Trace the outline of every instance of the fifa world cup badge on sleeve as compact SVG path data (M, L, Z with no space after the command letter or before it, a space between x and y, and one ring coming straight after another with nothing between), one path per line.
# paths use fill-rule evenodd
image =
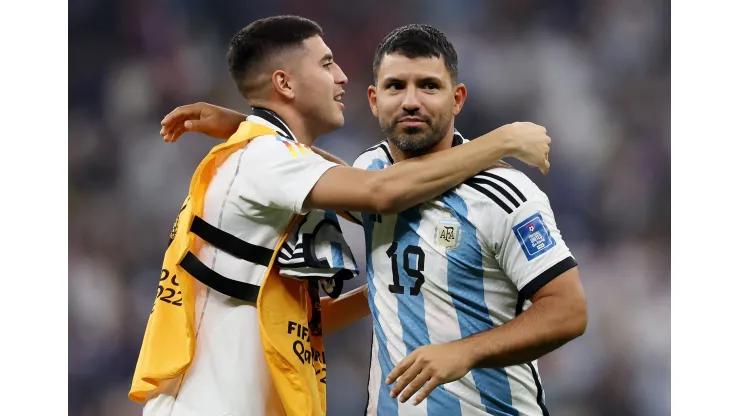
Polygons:
M529 262L547 251L555 245L555 241L551 236L549 230L545 224L540 213L536 213L513 227L513 231L520 244Z
M458 248L461 242L462 232L462 228L460 222L449 213L449 216L439 220L438 224L435 229L435 244L439 247L443 248L446 250L454 250Z

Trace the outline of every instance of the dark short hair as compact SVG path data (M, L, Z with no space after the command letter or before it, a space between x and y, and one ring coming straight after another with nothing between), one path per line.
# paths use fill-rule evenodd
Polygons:
M323 36L322 28L315 22L302 17L290 15L284 15L265 18L253 22L239 31L231 40L227 56L228 60L229 71L238 88L244 93L245 82L261 67L264 62L276 54L291 48L299 47L303 41L314 36Z
M429 58L435 57L442 58L453 82L457 82L458 70L458 57L453 45L448 40L442 31L428 25L420 24L408 24L392 31L382 40L376 49L373 62L373 79L377 82L378 69L385 55L397 53L411 59L420 57Z

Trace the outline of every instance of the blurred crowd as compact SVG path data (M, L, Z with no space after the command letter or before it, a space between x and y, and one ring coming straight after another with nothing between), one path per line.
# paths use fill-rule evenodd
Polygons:
M553 142L549 175L521 167L549 196L561 232L577 258L589 302L590 321L586 335L539 361L548 405L552 415L585 416L670 415L670 105L670 4L668 0L504 0L376 0L372 1L306 0L69 0L69 415L140 415L140 407L126 398L146 323L156 291L160 265L172 223L183 200L194 168L215 140L187 133L177 144L163 144L159 132L161 118L176 106L201 100L248 112L227 73L226 52L231 35L253 20L270 15L297 14L316 20L324 28L326 42L350 80L346 88L346 127L319 140L317 145L349 161L383 138L366 102L366 88L372 81L371 61L376 45L391 29L407 23L427 23L442 29L458 50L460 79L468 86L469 98L455 125L469 139L512 121L532 121L546 126ZM360 415L366 403L371 323L368 319L328 338L327 352L331 373L328 382L329 415ZM342 222L355 253L364 253L362 229ZM364 283L364 273L351 287Z

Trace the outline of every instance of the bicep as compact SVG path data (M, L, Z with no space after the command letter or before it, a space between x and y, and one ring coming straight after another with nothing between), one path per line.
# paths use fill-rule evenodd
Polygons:
M576 303L582 303L585 305L586 296L581 283L578 267L573 267L558 275L536 291L530 298L533 303L547 297L556 297Z
M533 307L540 304L553 321L553 328L560 332L566 341L577 337L585 333L588 321L588 311L586 297L580 280L578 268L573 267L554 278L533 294L531 300Z

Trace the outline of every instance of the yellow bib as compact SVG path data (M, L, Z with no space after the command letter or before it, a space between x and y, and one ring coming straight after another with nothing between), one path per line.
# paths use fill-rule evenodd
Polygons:
M153 391L164 381L184 374L193 360L196 344L194 321L195 303L193 285L194 277L215 290L240 299L256 302L263 350L270 372L287 416L326 415L326 371L321 327L320 302L317 283L280 277L278 268L273 266L278 250L301 217L296 215L285 229L277 246L270 250L249 244L209 225L201 219L206 191L218 167L234 152L248 145L251 140L262 135L278 135L273 129L251 122L243 122L235 134L225 143L214 147L199 165L192 179L188 195L175 222L164 258L157 295L146 329L129 396L132 401L144 402L148 393ZM228 279L207 268L194 256L200 243L197 237L243 259L268 266L267 272L261 287Z

